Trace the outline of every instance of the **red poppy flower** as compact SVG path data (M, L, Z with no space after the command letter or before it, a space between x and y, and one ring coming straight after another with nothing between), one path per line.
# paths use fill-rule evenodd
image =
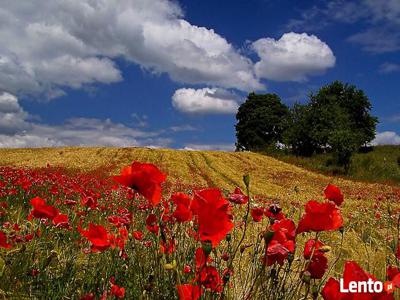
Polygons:
M285 218L285 216L282 212L282 211L281 207L277 204L274 203L270 205L268 209L265 210L265 216L273 220L281 220Z
M123 169L120 176L114 176L114 181L115 180L121 184L129 187L135 190L146 198L152 205L156 205L160 202L161 196L161 185L166 179L166 175L161 172L155 165L147 163L133 162L131 166L128 166Z
M45 200L44 200L39 197L36 197L30 200L30 204L33 206L33 210L30 212L30 216L32 216L36 218L53 220L59 213L58 209L53 206L49 205L46 204Z
M192 213L190 209L191 201L190 196L186 194L182 193L176 193L171 196L171 201L176 205L176 209L172 215L176 220L178 222L186 222L191 220L192 218Z
M197 285L188 284L184 284L182 285L177 285L178 292L179 298L181 300L195 300L199 299L202 293L201 288Z
M218 271L215 267L211 266L205 266L201 268L200 273L199 275L198 273L197 281L203 286L207 289L209 289L215 292L219 292L222 291L222 285L223 283Z
M195 259L196 269L198 270L202 268L202 267L206 265L207 261L210 259L206 257L206 256L203 249L201 248L197 248L195 252Z
M119 287L118 285L114 284L112 284L111 291L110 290L111 295L113 295L118 299L123 299L125 296L125 288L123 287Z
M282 244L277 240L271 240L267 247L266 254L267 259L266 262L269 267L275 263L282 265L287 258L289 254L289 253L294 252L295 246L295 245L294 241L290 240L287 241Z
M305 244L305 246L303 254L305 259L310 259L311 256L314 251L314 254L318 253L319 249L325 245L320 241L318 239L316 243L315 240L316 239L309 239Z
M294 252L295 248L295 225L293 221L289 219L284 219L276 222L270 226L270 231L274 232L271 241L270 241L266 250L266 262L268 266L269 266L275 263L282 265L287 258L289 254Z
M2 231L0 231L0 246L1 248L5 248L7 249L11 248L11 244L7 243L7 238L6 234Z
M340 292L340 286L338 281L332 278L330 278L325 285L321 293L324 300L394 300L393 295L389 295L384 291L378 294L376 293L343 293ZM343 276L343 287L348 288L351 281L358 282L371 280L376 281L375 277L370 274L366 272L356 263L352 261L347 261L345 264Z
M393 280L394 279L396 275L400 274L400 269L394 266L388 266L387 269L387 277L389 280Z
M344 199L344 197L341 191L337 186L330 184L324 190L325 197L329 200L334 202L339 206L343 203Z
M248 196L244 195L240 188L238 187L236 187L233 193L229 195L229 196L228 200L233 203L238 204L245 204L248 202L249 198Z
M197 221L199 225L198 232L202 241L211 241L213 247L216 247L225 237L228 232L230 232L233 227L232 218L230 211L229 203L222 195L218 189L203 189L205 190L195 191L191 207L193 214L197 216Z
M260 222L262 220L264 213L264 208L260 207L255 207L251 209L251 215L253 219L253 221L258 222Z
M316 231L317 232L321 231L336 230L343 226L343 221L342 217L338 208L334 203L330 202L326 202L322 203L312 200L308 201L305 207L305 213L298 224L297 233L312 231Z
M165 241L167 242L161 241L160 244L160 252L166 254L172 254L176 249L176 241L173 239L169 240L171 241Z
M140 231L134 231L133 234L133 236L135 240L139 240L139 241L143 239L143 233Z
M52 222L56 227L69 229L70 227L68 217L68 215L64 214L58 214L53 220Z
M158 234L159 228L157 218L155 214L150 214L146 219L146 228L151 232L155 234Z
M91 208L89 209L94 209L98 206L98 202L97 201L94 197L88 196L83 196L81 199L81 206Z
M306 269L310 274L312 279L321 279L325 273L328 267L328 260L323 253L319 252L317 252L312 256L311 261L308 262Z
M111 246L110 240L112 237L106 230L103 226L90 223L89 225L89 229L87 230L83 230L78 228L82 236L86 237L91 243L92 245L92 251L96 252L99 251L103 251L107 249Z

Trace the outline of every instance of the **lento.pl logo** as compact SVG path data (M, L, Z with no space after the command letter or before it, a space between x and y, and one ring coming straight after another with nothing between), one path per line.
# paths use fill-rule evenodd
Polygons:
M376 293L381 293L385 291L389 294L393 293L395 288L395 286L393 282L392 281L388 281L384 283L380 281L375 281L370 278L366 281L350 281L347 286L344 282L343 278L340 278L339 282L340 284L340 292L343 293L365 293L369 294Z

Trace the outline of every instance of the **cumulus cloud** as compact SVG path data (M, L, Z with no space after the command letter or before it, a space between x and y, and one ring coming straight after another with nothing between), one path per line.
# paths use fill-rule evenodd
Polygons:
M193 89L191 88L183 88L175 91L174 95L172 97L172 105L178 110L185 113L202 114L208 113L215 114L232 114L237 112L238 107L237 96L226 90L214 88Z
M323 42L315 36L304 33L300 34L292 32L284 34L279 40L269 38L263 38L256 41L251 46L261 59L255 65L255 71L258 77L280 81L302 81L306 80L308 76L320 74L324 72L335 65L335 57L332 51L327 44Z
M2 92L4 93L0 93L0 133L13 134L21 131L30 128L30 124L26 121L28 117L28 115L22 108L19 104L18 99L13 95L8 93Z
M51 125L33 122L31 116L23 110L18 101L17 97L8 93L2 93L0 96L0 147L36 147L71 146L151 146L157 147L168 146L172 141L170 138L164 137L161 132L151 131L146 131L135 128L129 127L123 124L113 122L109 119L104 120L92 118L72 118L60 125Z
M396 132L392 131L386 131L378 133L377 133L375 138L372 142L373 145L399 145L400 143L400 137Z
M167 73L174 81L196 84L210 84L244 90L260 89L264 87L255 76L251 60L241 55L228 41L213 30L191 24L185 20L181 9L176 2L164 0L94 0L71 1L55 0L50 2L45 0L29 1L2 1L4 5L0 5L0 90L5 90L15 94L44 94L51 98L63 94L63 87L79 88L94 83L112 83L122 80L121 72L114 61L118 58L122 58L155 73Z

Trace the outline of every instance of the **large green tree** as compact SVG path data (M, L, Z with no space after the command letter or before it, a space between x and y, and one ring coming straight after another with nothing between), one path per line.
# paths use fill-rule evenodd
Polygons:
M311 155L316 152L332 152L337 164L348 168L352 153L373 140L375 136L376 125L378 121L377 118L371 115L371 104L368 98L362 90L358 89L353 85L345 84L339 81L334 82L321 88L318 92L309 96L310 102L304 105L297 104L291 110L288 129L285 133L285 143L295 154L307 156Z
M352 132L352 140L356 149L371 142L375 136L376 125L378 121L377 118L371 115L371 104L368 98L362 90L358 89L353 85L345 84L339 81L334 82L321 88L316 94L311 94L309 106L311 111L313 128L312 134L317 144L318 149L324 148L328 146L332 147L330 141L332 134L336 131L348 130Z
M282 103L280 98L275 94L260 94L250 93L244 103L239 108L236 117L237 121L236 128L236 135L237 139L236 146L237 150L262 150L270 146L282 141L282 134L286 127L287 120L289 113L287 106Z

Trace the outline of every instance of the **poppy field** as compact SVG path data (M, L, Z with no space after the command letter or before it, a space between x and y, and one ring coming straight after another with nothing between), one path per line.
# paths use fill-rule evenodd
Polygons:
M56 148L52 149L0 150L0 298L9 299L269 299L379 300L400 299L400 274L400 189L396 186L357 182L316 174L262 155L251 153L206 152L131 148ZM340 292L341 284L348 288L350 282L369 281L391 284L378 293L368 290L352 293Z

